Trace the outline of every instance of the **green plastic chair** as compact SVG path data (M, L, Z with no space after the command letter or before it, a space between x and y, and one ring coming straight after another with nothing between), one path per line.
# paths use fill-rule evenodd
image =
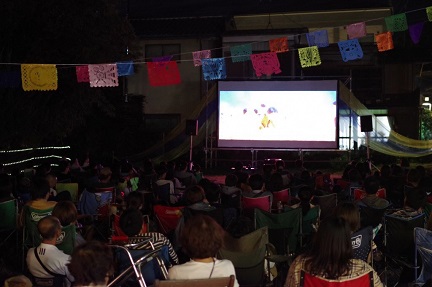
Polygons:
M320 214L320 208L319 206L315 206L308 211L305 216L302 217L302 231L300 241L301 239L300 245L303 246L309 242L311 240L312 236L315 232L318 225Z
M64 191L68 191L70 194L73 202L77 202L78 200L79 187L78 183L57 183L56 186L56 190L58 193Z

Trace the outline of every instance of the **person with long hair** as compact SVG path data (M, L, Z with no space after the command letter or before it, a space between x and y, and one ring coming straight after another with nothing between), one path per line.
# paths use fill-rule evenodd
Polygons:
M342 218L336 218L332 217L322 222L316 234L311 248L304 254L297 257L291 264L284 287L295 287L300 286L300 279L302 270L314 276L327 280L333 280L339 282L357 278L372 271L373 275L374 287L382 287L383 285L377 274L370 265L363 261L358 259L353 259L353 253L351 245L351 231L347 222Z

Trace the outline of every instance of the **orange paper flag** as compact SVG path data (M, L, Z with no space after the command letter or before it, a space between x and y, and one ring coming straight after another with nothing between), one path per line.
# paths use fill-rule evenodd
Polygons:
M375 38L377 46L379 52L381 52L394 49L394 46L391 32L387 32L383 33L375 35Z
M278 38L270 40L269 39L269 44L270 52L280 53L289 51L288 42L288 41L287 37L280 37L282 38Z

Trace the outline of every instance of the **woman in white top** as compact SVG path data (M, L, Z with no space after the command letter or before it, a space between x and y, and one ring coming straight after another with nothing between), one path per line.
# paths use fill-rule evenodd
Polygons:
M221 226L214 220L210 217L205 215L195 215L186 222L181 234L180 240L184 250L191 259L189 262L170 268L168 278L171 280L198 279L202 279L224 277L228 277L235 274L234 266L230 260L217 260L214 256L222 246L223 242L223 236L224 232ZM239 285L236 278L234 286L238 287Z

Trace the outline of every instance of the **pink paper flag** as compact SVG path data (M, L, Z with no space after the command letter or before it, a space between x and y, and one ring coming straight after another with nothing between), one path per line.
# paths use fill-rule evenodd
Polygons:
M253 54L251 55L251 59L256 75L259 77L264 74L266 75L277 74L281 73L280 67L280 63L278 59L277 54L273 52L269 52L267 53Z
M202 59L212 58L211 57L211 51L209 50L203 50L201 51L197 51L193 52L193 59L194 65L195 67L200 66L202 65L201 60Z
M160 86L175 85L180 83L181 81L180 75L178 67L177 62L173 61L167 62L148 62L147 65L148 72L149 82L151 86Z
M350 39L360 38L366 36L367 32L366 31L366 26L365 22L358 22L360 23L355 23L347 26L346 29L348 36L349 40Z
M90 87L115 87L119 85L118 80L117 64L101 64L99 65L88 65L90 83Z
M84 66L76 66L76 70L77 82L80 83L84 82L88 83L90 81L89 77L89 73L88 66L86 65Z

